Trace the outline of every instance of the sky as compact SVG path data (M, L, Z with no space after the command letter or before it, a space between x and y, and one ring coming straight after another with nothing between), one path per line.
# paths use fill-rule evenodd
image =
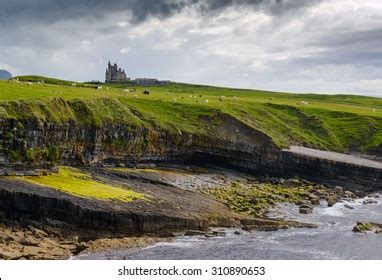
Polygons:
M125 69L128 76L133 78L145 77L200 84L294 92L339 93L382 95L382 0L187 0L0 0L0 69L6 69L14 75L36 74L78 81L104 80L105 69L109 59Z

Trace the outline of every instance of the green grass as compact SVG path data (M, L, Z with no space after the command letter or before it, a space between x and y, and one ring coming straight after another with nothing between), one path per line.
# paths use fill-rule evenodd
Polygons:
M75 85L81 87L88 87L95 88L98 86L84 83L79 83L72 81L63 80L61 79L51 78L40 76L34 75L31 75L27 76L18 76L11 79L15 82L19 81L22 82L28 82L41 84L42 83L56 85L67 86L71 86Z
M311 147L339 151L357 150L363 152L371 152L382 145L382 99L378 98L344 95L295 94L254 90L236 89L173 83L165 86L103 85L103 89L99 90L92 88L67 86L73 82L64 83L45 78L46 83L29 85L24 82L0 81L0 117L5 118L25 119L33 117L43 121L50 121L60 123L71 120L80 123L99 125L116 122L133 127L159 128L172 131L177 134L188 133L207 135L213 131L211 127L216 124L214 120L219 112L228 114L270 136L277 145L284 147L294 144L300 144ZM125 93L121 89L134 87L136 92ZM150 90L149 96L141 94L144 89ZM200 121L207 118L211 121ZM36 80L43 79L39 76Z
M147 196L137 192L120 187L112 186L106 183L104 183L95 179L89 174L74 168L65 167L61 167L58 173L55 173L51 175L43 176L35 176L16 178L16 180L21 180L25 182L35 184L44 187L55 189L72 195L86 198L90 198L102 200L114 200L124 202L130 202L137 199L146 200Z

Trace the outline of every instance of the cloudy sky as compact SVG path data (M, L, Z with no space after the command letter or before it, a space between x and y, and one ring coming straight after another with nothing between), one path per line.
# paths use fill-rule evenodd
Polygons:
M192 83L296 92L355 93L374 95L382 94L382 0L178 0L0 0L0 69L8 69L13 75L37 74L79 81L103 80L105 68L109 59L126 69L127 74L132 77L152 77Z

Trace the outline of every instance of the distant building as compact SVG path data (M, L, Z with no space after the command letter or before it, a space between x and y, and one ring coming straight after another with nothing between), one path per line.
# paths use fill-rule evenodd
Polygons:
M110 61L109 60L108 67L106 70L105 79L105 83L119 83L128 82L132 79L126 77L127 76L124 69L123 71L121 68L118 68L117 64L111 65Z
M138 78L134 80L133 79L133 83L135 83L137 85L159 85L171 83L170 82L169 80L164 81L152 78Z
M138 78L134 80L132 80L128 78L124 70L118 67L116 63L112 65L109 60L108 66L106 70L105 77L105 83L120 83L131 82L137 85L159 85L168 84L171 82L168 80L160 80L153 78Z
M146 78L138 78L133 81L133 82L138 85L153 85L158 83L158 79Z

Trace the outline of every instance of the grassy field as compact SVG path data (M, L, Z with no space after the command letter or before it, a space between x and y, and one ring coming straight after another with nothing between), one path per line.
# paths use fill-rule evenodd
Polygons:
M231 115L250 126L267 134L281 147L286 147L292 144L301 144L312 147L338 151L347 151L351 150L370 151L382 145L382 99L378 98L344 95L295 94L252 90L224 88L184 84L171 84L163 86L142 87L130 85L126 86L102 85L102 89L71 86L72 82L64 83L55 81L51 85L48 79L43 83L31 83L12 81L0 81L0 117L13 118L26 118L35 117L39 119L60 122L71 120L81 123L92 123L98 125L109 122L119 122L134 126L158 126L179 132L208 133L208 127L200 127L200 116L213 116L218 112L223 112ZM126 92L121 90L135 88L134 92ZM150 91L149 95L141 94L144 89Z

